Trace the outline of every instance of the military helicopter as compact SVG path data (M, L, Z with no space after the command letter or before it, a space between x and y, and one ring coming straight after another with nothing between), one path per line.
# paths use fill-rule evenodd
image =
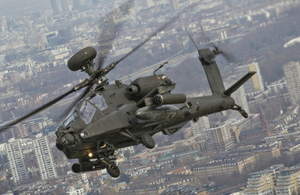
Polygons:
M123 84L121 80L117 80L112 84L109 83L105 76L119 64L123 60L168 26L178 18L182 12L181 12L156 31L144 41L121 59L108 65L107 67L102 68L105 58L101 58L97 68L95 69L94 61L97 55L96 49L92 47L87 47L81 50L71 57L68 62L68 68L72 71L84 71L90 76L66 93L53 100L45 105L1 128L2 131L51 106L70 94L84 88L86 88L83 92L70 106L69 113L61 125L56 132L56 147L65 154L68 159L78 159L79 162L72 165L72 170L77 173L106 169L109 175L113 177L119 177L120 171L116 163L118 149L134 145L143 144L146 148L151 149L155 147L155 142L152 137L155 134L161 132L166 135L173 134L182 128L185 124L191 120L196 121L200 117L230 109L239 111L243 117L248 118L247 114L240 106L236 105L234 100L230 95L256 73L250 72L226 90L218 67L215 61L215 57L223 53L217 46L212 50L208 48L204 49L198 49L199 59L205 71L212 93L210 96L187 98L185 94L175 94L171 93L176 85L173 81L164 74L156 74L157 71L165 65L165 63L153 72L154 75L137 78L128 85ZM193 4L183 11L185 11L194 6ZM124 9L129 10L128 6ZM107 47L110 48L110 42Z

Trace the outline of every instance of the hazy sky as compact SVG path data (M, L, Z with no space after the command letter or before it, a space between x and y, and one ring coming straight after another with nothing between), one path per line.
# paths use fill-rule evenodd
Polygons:
M0 0L0 14L1 16L10 15L20 15L21 13L31 11L31 12L40 11L50 7L50 0Z

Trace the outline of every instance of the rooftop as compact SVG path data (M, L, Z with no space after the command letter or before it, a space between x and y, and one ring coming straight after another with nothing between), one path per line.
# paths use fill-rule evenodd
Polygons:
M265 130L260 129L262 128L253 128L255 129L251 129L244 131L243 130L240 134L240 136L247 136L263 133L267 131Z
M277 171L285 168L284 164L276 164L278 165L273 165L263 170L252 173L250 173L251 177L254 176L259 175L257 174L261 175L259 177L263 174L266 175L264 174L275 173Z

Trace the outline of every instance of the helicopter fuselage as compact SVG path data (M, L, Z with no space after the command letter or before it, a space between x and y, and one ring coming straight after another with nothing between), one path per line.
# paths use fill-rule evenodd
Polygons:
M139 144L141 136L146 133L152 136L158 132L162 132L169 135L174 133L183 127L188 121L214 113L233 108L235 103L232 97L219 97L215 95L191 98L187 98L185 102L180 104L167 104L159 106L151 105L141 107L137 106L137 100L128 98L128 85L122 84L112 84L106 85L94 91L81 101L73 112L77 115L75 120L66 124L68 117L62 126L58 128L56 133L57 137L57 147L64 152L68 159L83 158L87 158L89 154L95 155L104 144L108 144L117 149ZM94 102L95 97L101 97L102 106ZM82 115L90 115L94 115L88 118ZM160 75L156 78L161 78L166 75ZM88 108L85 104L90 104ZM85 113L89 109L89 113Z
M155 142L152 137L156 133L161 132L166 135L170 135L181 129L185 124L191 120L195 121L200 117L230 109L237 110L243 117L247 118L248 114L243 110L241 106L236 105L234 100L230 95L256 73L250 72L226 90L218 67L214 59L216 55L221 54L218 49L212 50L208 49L198 49L199 59L205 71L212 94L209 96L187 98L185 94L171 94L176 84L169 79L163 74L156 75L155 73L158 69L154 71L153 75L138 78L128 85L122 84L121 80L116 80L114 84L100 81L95 89L91 89L75 106L56 133L57 137L57 141L56 145L58 149L64 152L68 159L73 159L78 158L79 162L72 165L72 170L77 173L98 170L106 168L109 174L114 177L120 176L120 171L114 162L117 158L115 151L118 149L142 143L146 148L151 149L155 147ZM99 70L105 73L109 69ZM113 63L107 67L115 67Z

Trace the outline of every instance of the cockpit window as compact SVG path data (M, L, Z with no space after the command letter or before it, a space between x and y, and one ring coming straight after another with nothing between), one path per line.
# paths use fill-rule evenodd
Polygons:
M95 97L91 97L90 102L96 106L96 107L102 111L107 108L107 104L106 104L105 100L102 95L98 94L98 95L93 96Z
M71 122L75 121L78 117L77 113L76 113L74 109L74 112L70 115L68 116L66 120L65 120L63 124L64 126L68 126Z
M71 122L75 121L78 117L77 112L76 114L76 109L79 107L80 103L79 101L73 108L69 114L68 115L63 123L64 126L68 126Z
M86 124L90 123L96 111L96 108L89 103L90 102L84 101L80 109L80 113L81 117Z

